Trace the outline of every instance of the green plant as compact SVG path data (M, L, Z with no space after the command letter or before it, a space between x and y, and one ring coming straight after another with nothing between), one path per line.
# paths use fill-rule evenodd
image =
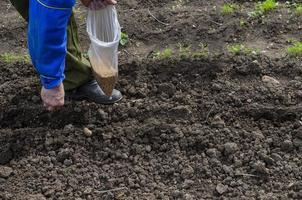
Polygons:
M235 10L239 7L235 4L225 3L227 4L224 4L221 8L221 13L225 15L226 14L231 14L235 12Z
M179 55L181 59L185 59L190 58L192 54L191 48L190 44L189 46L185 46L181 44L179 44Z
M256 7L254 11L250 13L250 16L254 17L258 17L261 16L274 9L278 6L278 3L274 0L266 0L263 2L259 2L256 6Z
M276 8L278 4L277 4L275 0L267 0L263 2L258 5L259 8L258 9L263 11L264 13L272 10Z
M293 45L287 48L287 54L290 56L295 57L302 56L302 42L294 42Z
M237 55L241 54L248 55L257 55L261 52L257 49L253 49L249 48L242 44L232 44L234 45L229 45L228 47L228 51L233 54Z
M240 27L245 27L246 25L246 21L242 19L240 21Z
M302 4L297 4L295 8L295 13L299 15L301 15L302 13Z
M30 59L28 55L18 55L11 53L5 53L0 55L0 60L1 60L7 63L23 62L29 63L30 61Z
M174 51L170 48L167 48L162 51L157 51L154 56L155 59L160 59L160 60L164 59L168 59L172 58L173 52Z
M120 43L123 47L124 46L129 42L129 38L127 34L123 32L121 32L121 36Z
M240 54L244 49L245 48L243 44L236 44L228 46L228 51L231 53L236 54Z
M209 53L209 49L206 44L201 43L199 46L199 50L194 52L193 51L192 57L195 58L203 58L208 57L210 52Z

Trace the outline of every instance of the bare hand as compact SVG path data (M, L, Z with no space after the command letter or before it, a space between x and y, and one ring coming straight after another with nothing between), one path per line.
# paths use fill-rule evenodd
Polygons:
M43 103L44 107L49 111L54 111L64 106L64 98L65 96L64 87L62 83L57 87L52 89L45 89L43 86L41 92L41 96Z
M117 3L117 1L115 0L91 0L90 5L89 3L89 8L92 10L98 10L104 8L109 5L116 5Z

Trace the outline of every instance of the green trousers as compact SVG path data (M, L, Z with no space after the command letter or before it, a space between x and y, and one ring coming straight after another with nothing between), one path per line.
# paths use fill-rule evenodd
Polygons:
M68 40L67 45L67 49L65 69L65 75L64 86L65 90L70 90L80 86L91 80L92 80L92 75L91 66L89 60L84 57L81 51L78 34L77 26L74 14L74 12L69 19L69 23L67 29L67 36ZM12 4L24 19L28 21L29 0L10 0Z

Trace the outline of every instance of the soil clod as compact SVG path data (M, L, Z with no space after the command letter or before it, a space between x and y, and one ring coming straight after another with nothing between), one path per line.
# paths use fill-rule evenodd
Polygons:
M9 167L4 166L0 166L0 178L8 178L13 173L13 169Z
M227 185L224 185L220 183L216 186L216 191L221 195L225 193L226 191L227 193L228 187Z

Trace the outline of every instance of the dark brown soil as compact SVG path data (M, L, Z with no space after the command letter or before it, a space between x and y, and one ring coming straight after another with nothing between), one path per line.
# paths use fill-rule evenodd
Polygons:
M231 15L223 15L218 11L224 1L192 0L188 1L131 0L119 2L120 23L131 40L126 46L121 48L119 79L117 87L125 96L123 102L110 106L103 106L88 102L67 102L63 109L52 114L43 109L39 95L39 82L32 66L24 62L6 62L0 59L0 199L22 200L27 199L148 199L184 199L188 200L215 199L302 199L302 59L285 56L289 38L301 40L301 17L297 16L281 1L278 9L269 13L264 18L250 19L247 13L253 10L254 1L235 1L243 7ZM8 5L8 0L1 0L0 13L4 16L0 20L0 53L11 52L19 54L26 52L26 25ZM209 47L210 55L200 58L186 58L176 55L171 59L157 60L152 58L153 52L169 47L176 50L179 43L190 45L196 50L201 42ZM249 47L261 49L260 55L233 55L227 51L227 46L234 43L242 43ZM88 45L84 24L80 29L84 47ZM83 127L89 128L93 133L91 137L84 136ZM78 14L81 22L83 10L79 9ZM246 26L240 26L240 20L245 20ZM166 25L157 22L150 13Z

